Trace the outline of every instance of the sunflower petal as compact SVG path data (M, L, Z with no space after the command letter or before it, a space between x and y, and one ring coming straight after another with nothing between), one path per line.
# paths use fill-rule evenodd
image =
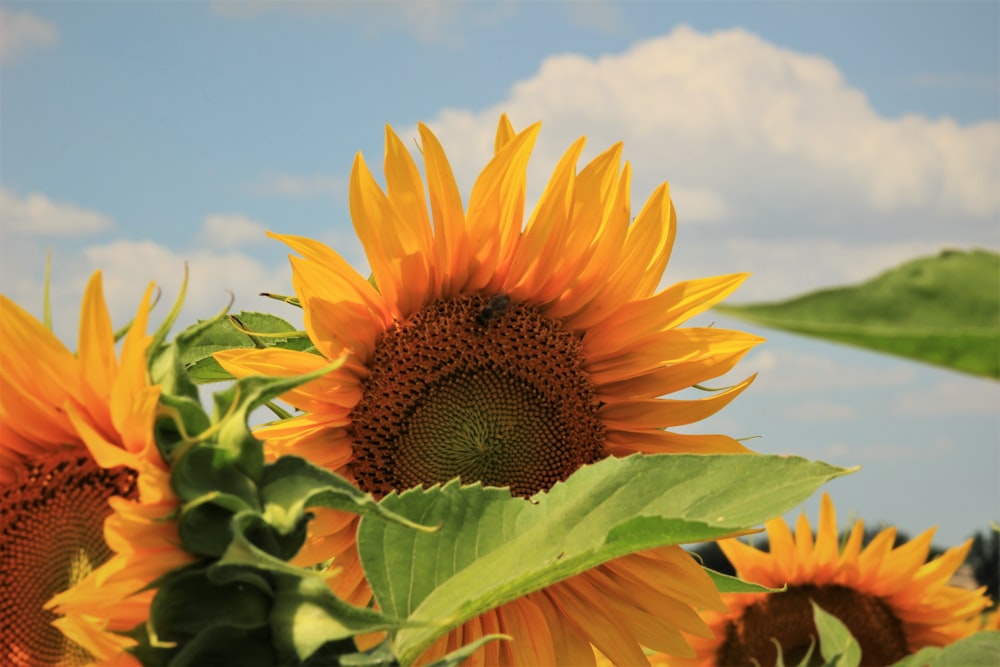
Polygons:
M655 399L647 400L625 401L604 406L599 412L600 417L611 429L632 431L683 425L704 419L722 409L752 383L757 375L752 375L738 385L709 397L693 400Z
M465 212L455 179L446 155L436 137L424 124L420 122L419 127L429 197L433 220L438 277L441 282L439 291L442 296L455 296L463 289L468 279L470 267L466 259L470 251Z

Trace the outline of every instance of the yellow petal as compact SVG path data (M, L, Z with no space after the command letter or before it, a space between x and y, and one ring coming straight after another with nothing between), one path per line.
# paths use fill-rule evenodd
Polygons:
M511 264L509 281L506 290L515 300L542 304L548 299L540 293L546 283L556 271L552 269L555 258L564 254L562 243L567 230L572 207L572 201L575 178L576 163L586 140L582 137L566 151L557 165L530 218L521 241L518 246Z
M592 332L594 342L590 345L597 345L606 350L618 350L634 344L643 337L678 326L687 320L715 305L731 294L750 275L743 273L682 282L674 285L649 298L625 303L604 320L594 325L588 333L588 339Z
M467 258L470 252L470 247L464 209L454 176L446 156L436 136L421 122L419 126L430 203L434 226L437 274L440 285L438 292L443 296L454 296L460 293L467 283L470 267Z
M502 148L508 144L515 137L516 133L506 113L502 113L500 117L496 134L494 149L495 154L500 152Z
M618 456L626 456L638 452L651 454L682 453L708 454L715 453L750 453L751 451L738 441L727 435L715 434L685 434L656 429L642 431L616 430L609 430L606 437L606 446L611 454Z
M710 358L683 362L657 368L631 378L614 382L605 382L596 387L597 397L607 403L611 403L638 398L653 398L675 392L723 375L733 368L754 345L749 342L744 349L737 349L714 355Z
M117 372L118 363L115 353L114 333L102 289L101 271L96 271L91 277L85 289L81 310L78 341L78 355L85 380L94 390L97 396L106 401L111 392L111 387Z
M474 184L466 216L471 254L469 277L463 289L470 292L481 290L491 285L498 289L506 275L521 232L525 193L527 163L541 124L536 123L520 133L501 150L485 167Z
M719 411L744 390L757 376L753 375L741 383L729 389L703 399L689 400L659 399L630 401L607 405L599 410L598 415L609 428L628 431L667 427L688 424L704 419Z

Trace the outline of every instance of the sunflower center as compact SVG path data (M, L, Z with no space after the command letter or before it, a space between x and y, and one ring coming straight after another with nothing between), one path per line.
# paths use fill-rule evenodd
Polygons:
M764 667L776 665L777 651L771 637L781 644L785 665L799 664L808 651L811 641L816 641L817 634L814 624L811 600L844 623L859 643L862 653L862 664L875 666L893 664L909 654L909 650L901 622L886 604L879 599L841 585L790 585L786 592L770 595L746 609L738 620L730 621L725 628L725 639L716 656L717 664L736 667L750 666L756 663ZM823 664L818 647L813 654L814 664Z
M88 653L67 639L50 623L58 616L42 607L51 597L77 583L113 555L103 538L103 522L111 511L107 501L110 496L136 497L136 473L124 468L104 470L76 449L70 454L57 455L25 467L20 479L0 493L0 600L0 654L15 665L82 665L91 662Z
M475 295L437 301L422 308L409 320L385 332L377 342L361 398L351 415L354 443L353 475L361 488L379 497L392 491L446 482L457 477L467 484L478 481L490 486L508 486L513 494L528 497L568 477L581 466L605 458L604 425L598 417L594 388L582 368L582 346L579 334L564 330L557 321L544 317L534 307L513 303L505 296Z

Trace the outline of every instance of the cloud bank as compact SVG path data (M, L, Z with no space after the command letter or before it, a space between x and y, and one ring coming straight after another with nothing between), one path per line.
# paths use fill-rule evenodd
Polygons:
M29 51L53 46L59 41L59 31L55 25L31 13L24 11L14 11L0 6L0 63L10 63Z
M858 280L916 254L932 253L943 245L1000 245L1000 121L962 126L950 118L931 119L913 114L891 119L874 110L863 92L851 86L833 63L824 58L784 49L740 28L706 34L680 26L667 35L635 44L624 52L592 58L571 54L548 57L533 77L515 83L504 101L482 110L446 109L428 122L444 144L456 173L465 176L462 192L490 157L497 118L505 111L519 129L542 118L544 122L529 172L529 198L538 196L561 153L580 135L589 136L586 158L623 139L626 157L633 165L633 207L634 211L662 180L670 180L680 224L678 239L687 252L675 254L674 267L699 274L749 270L757 274L740 294L783 296L811 287ZM401 128L403 136L417 135L415 128ZM799 280L799 270L808 272L807 280Z
M110 217L99 212L64 203L58 203L41 194L35 193L24 196L19 196L7 188L0 187L0 225L4 230L32 235L53 236L78 236L94 234L110 230L115 225Z

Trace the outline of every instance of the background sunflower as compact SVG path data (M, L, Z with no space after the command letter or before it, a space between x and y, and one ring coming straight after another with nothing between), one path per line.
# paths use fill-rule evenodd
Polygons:
M787 664L797 664L817 637L810 600L838 618L856 638L862 651L862 665L888 665L927 646L945 646L980 629L979 613L991 604L984 587L972 591L948 583L967 555L972 541L943 552L938 558L927 561L933 529L895 548L896 529L890 527L879 532L867 547L863 548L864 524L856 521L843 546L839 544L834 506L828 494L823 494L819 527L815 535L803 513L793 534L782 518L767 523L770 552L764 552L737 540L723 540L718 543L741 577L769 587L789 586L785 593L724 595L728 613L708 613L705 617L715 634L715 640L691 639L699 655L692 661L675 660L670 664L727 665L774 665L777 659L776 640Z
M77 355L66 349L46 327L5 296L0 296L0 475L3 485L0 508L3 544L0 548L0 587L5 591L0 604L3 632L0 641L0 654L7 665L83 665L93 659L117 656L131 640L102 634L103 624L95 626L85 607L52 610L50 597L83 581L114 554L114 533L104 534L104 521L112 511L108 501L126 503L149 494L154 485L138 479L144 466L139 458L154 450L152 424L160 389L148 385L145 354L148 341L145 330L152 287L148 288L123 344L120 361L115 353L115 339L102 290L101 273L92 275L83 299Z

